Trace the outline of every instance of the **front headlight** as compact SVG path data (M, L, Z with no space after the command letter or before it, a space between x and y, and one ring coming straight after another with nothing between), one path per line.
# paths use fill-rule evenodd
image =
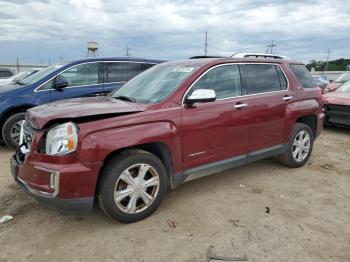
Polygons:
M75 151L77 147L78 141L78 130L77 125L71 122L67 122L69 123L61 124L53 128L47 133L46 144L46 154L51 155L62 155L70 153Z

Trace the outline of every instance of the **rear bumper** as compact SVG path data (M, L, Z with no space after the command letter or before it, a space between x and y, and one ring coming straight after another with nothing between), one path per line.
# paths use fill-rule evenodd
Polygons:
M91 169L87 169L84 165L80 171L76 163L74 166L74 170L69 170L65 164L65 169L60 168L60 166L56 166L55 170L47 168L42 168L46 163L40 163L41 169L36 168L37 162L34 164L28 161L22 164L17 159L16 154L10 159L11 168L11 172L14 179L24 190L32 196L40 203L56 210L62 213L78 215L85 215L91 212L94 201L94 195L96 182L92 182L93 180L87 177L96 175ZM58 179L55 183L55 188L50 188L50 178L51 174L57 175ZM85 176L85 182L81 182L81 178ZM68 182L71 187L66 187ZM67 195L68 191L72 194ZM74 178L78 179L75 182Z

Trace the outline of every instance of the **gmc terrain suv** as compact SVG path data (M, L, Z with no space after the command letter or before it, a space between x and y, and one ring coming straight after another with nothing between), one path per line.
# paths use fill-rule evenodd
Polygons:
M107 97L71 99L40 106L28 110L26 121L22 123L20 147L11 159L12 174L17 182L38 200L59 210L79 214L89 212L95 200L109 217L124 222L133 222L147 217L158 208L169 187L173 189L185 182L227 169L272 156L278 156L282 163L293 168L303 166L310 157L315 139L323 129L322 93L303 64L299 62L282 59L221 58L217 59L195 59L159 64L137 76Z

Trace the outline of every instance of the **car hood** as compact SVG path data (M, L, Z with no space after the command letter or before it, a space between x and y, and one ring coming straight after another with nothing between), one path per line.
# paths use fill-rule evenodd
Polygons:
M40 129L50 122L61 119L69 120L80 119L91 117L109 117L121 114L141 112L147 110L147 106L143 104L133 103L115 99L110 97L94 97L90 98L78 98L59 101L39 106L28 110L28 117L31 123L35 123L36 128Z
M12 82L5 84L7 83L1 83L0 81L0 94L1 94L11 91L21 88L26 87L26 86L13 83L10 83Z
M333 92L334 91L341 85L342 85L342 83L334 82L330 83L329 83L326 88L327 90L328 88L329 92Z
M328 93L325 95L324 96L324 104L333 104L350 106L350 92L331 92L333 93Z

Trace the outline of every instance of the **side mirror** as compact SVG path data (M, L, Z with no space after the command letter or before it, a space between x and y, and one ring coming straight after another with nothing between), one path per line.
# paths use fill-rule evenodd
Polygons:
M63 91L61 90L65 88L68 87L69 83L68 82L65 78L61 77L57 77L55 80L54 85L54 89L58 90L59 91Z
M210 89L197 89L193 91L193 92L190 96L185 99L185 103L191 105L198 102L206 103L207 102L212 102L216 100L216 95L214 90Z

